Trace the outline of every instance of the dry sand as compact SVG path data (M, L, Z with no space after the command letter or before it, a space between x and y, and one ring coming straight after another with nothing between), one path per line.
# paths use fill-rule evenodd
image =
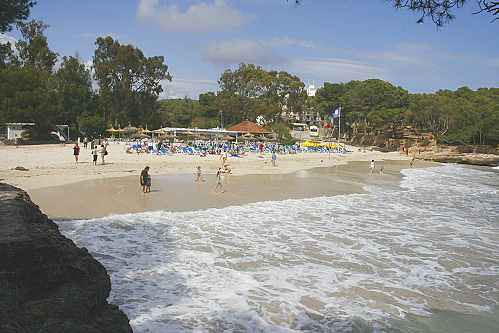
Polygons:
M179 211L222 207L266 200L277 200L349 193L362 191L362 178L375 176L369 174L369 162L373 159L377 162L375 174L379 175L379 165L385 165L385 177L400 177L399 170L409 167L409 159L404 155L395 152L383 153L375 151L359 152L356 147L346 147L353 152L345 154L331 153L301 153L290 155L277 155L276 168L271 165L271 154L260 155L252 154L241 158L229 156L226 164L232 169L232 175L225 175L223 182L225 193L212 193L215 182L215 173L222 163L219 155L206 156L177 154L167 156L151 154L126 154L124 145L109 145L105 165L101 164L100 155L97 166L92 165L90 149L81 149L79 163L75 163L72 145L37 145L16 147L0 145L0 181L25 189L45 214L55 218L86 218L103 216L113 213L129 213L162 209L169 211ZM150 165L153 182L152 192L145 195L140 194L139 173L146 165ZM205 182L194 182L197 165L202 167ZM415 167L437 165L429 162L416 161ZM329 181L324 181L325 172Z

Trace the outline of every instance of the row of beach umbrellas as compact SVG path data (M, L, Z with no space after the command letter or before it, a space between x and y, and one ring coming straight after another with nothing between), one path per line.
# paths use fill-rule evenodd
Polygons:
M121 129L120 125L117 130L112 127L106 130L112 133L124 133L129 135L134 138L151 138L147 133L154 133L159 134L158 138L163 139L171 139L180 138L177 136L169 133L165 131L161 128L157 130L152 131L147 128L143 129L140 126L139 128L129 125ZM248 132L247 134L242 135L237 138L238 141L265 141L274 142L278 140L275 132L271 133L271 138L268 138L262 135L256 137L252 134ZM181 134L187 135L191 138L195 140L202 140L206 141L211 139L201 134L197 134L188 130ZM221 134L219 133L212 138L224 141L236 140L237 139L226 134Z

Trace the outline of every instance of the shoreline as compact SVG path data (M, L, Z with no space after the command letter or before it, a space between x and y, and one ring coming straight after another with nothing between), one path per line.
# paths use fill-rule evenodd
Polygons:
M241 158L229 156L226 164L232 169L232 174L224 179L223 184L228 193L213 195L212 190L215 184L215 174L222 163L219 155L206 156L178 154L171 156L161 156L153 154L129 154L124 151L125 145L108 145L109 154L106 158L106 164L102 166L100 156L97 166L92 165L90 149L81 148L79 163L75 163L71 146L48 145L15 147L0 146L0 181L24 189L44 213L53 218L89 218L109 215L161 209L172 211L222 207L266 200L311 197L323 193L330 195L358 192L362 190L362 177L368 174L370 162L373 158L376 162L375 174L379 174L380 163L385 164L385 178L392 177L390 163L399 170L410 167L410 158L398 152L360 151L356 147L346 146L350 153L302 153L287 155L277 155L276 168L271 165L271 154L250 154ZM337 173L356 179L346 183L336 176L334 191L318 190L324 187L320 180L313 184L313 176L329 168ZM141 197L139 182L139 173L146 165L150 166L154 192ZM205 182L197 184L199 189L194 186L196 166L201 166ZM439 165L439 163L416 160L415 167L426 165ZM252 190L238 192L237 186ZM279 187L273 183L280 181ZM358 166L352 167L357 162Z
M45 214L55 219L84 219L97 218L115 214L124 214L154 211L163 211L167 213L185 211L195 211L253 204L264 201L274 201L365 193L364 186L381 181L399 183L403 176L400 171L407 168L405 161L388 160L383 162L386 171L381 175L378 170L370 175L366 162L354 161L340 165L301 170L286 174L266 174L224 175L222 182L225 193L213 192L216 180L215 175L204 175L204 182L195 182L192 174L176 174L156 175L152 177L152 191L143 195L140 191L137 177L133 176L100 179L32 190L29 195ZM422 162L414 168L439 166L439 163Z

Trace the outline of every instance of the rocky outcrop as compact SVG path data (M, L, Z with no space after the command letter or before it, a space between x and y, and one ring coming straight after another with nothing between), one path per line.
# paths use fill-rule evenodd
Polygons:
M0 332L132 332L127 316L117 306L109 304L107 300L111 289L110 278L104 266L92 257L85 248L79 248L69 239L60 234L58 226L40 211L25 192L9 185L0 183Z
M495 166L499 165L499 155L479 154L459 154L451 155L453 154L445 155L440 155L436 154L434 155L424 155L423 159L431 161L446 163L455 163L476 165L489 166Z

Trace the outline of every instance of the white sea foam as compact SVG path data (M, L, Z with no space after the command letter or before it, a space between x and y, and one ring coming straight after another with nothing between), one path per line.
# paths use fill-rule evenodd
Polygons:
M110 301L120 306L130 318L134 331L205 330L275 331L302 330L324 331L341 330L371 330L402 329L411 316L427 316L438 310L477 313L496 309L499 301L497 282L499 278L499 179L496 170L447 165L437 168L404 170L404 180L396 185L382 181L382 175L365 186L371 193L296 200L270 201L218 209L175 213L162 211L111 216L99 219L59 221L62 231L80 246L85 246L110 272L113 286Z

